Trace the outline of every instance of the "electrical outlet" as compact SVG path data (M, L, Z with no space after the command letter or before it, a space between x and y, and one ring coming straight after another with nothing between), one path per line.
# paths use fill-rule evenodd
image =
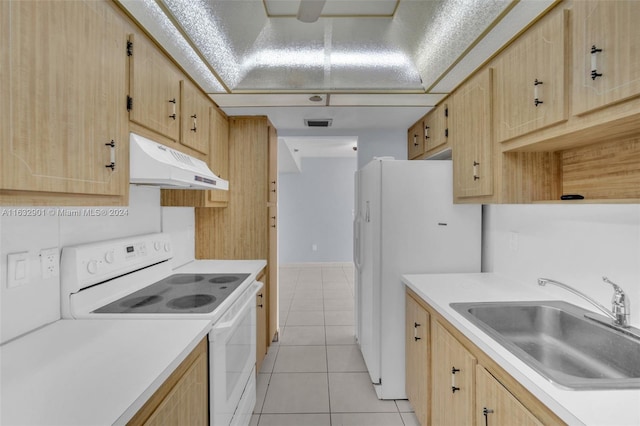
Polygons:
M511 251L518 251L519 243L519 237L517 232L511 231L509 234L509 246Z
M57 248L50 248L48 249L42 249L40 253L41 271L42 279L46 279L50 278L55 277L59 274L59 252Z

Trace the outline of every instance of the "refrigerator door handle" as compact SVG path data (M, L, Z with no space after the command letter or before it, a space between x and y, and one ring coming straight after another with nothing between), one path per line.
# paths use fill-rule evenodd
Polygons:
M361 266L360 255L360 224L361 220L359 215L357 215L354 224L354 242L353 251L354 263L357 270L360 271Z

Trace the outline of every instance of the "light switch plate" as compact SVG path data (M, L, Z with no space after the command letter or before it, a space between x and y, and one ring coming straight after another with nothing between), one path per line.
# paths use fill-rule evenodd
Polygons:
M30 283L29 282L28 252L19 252L17 253L12 253L7 255L7 269L8 273L7 282L7 288L13 288Z

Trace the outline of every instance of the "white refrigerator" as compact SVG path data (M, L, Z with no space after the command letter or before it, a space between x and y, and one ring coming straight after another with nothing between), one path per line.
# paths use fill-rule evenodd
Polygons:
M479 272L481 268L481 206L473 204L453 204L452 164L449 160L427 161L416 161L375 159L356 173L356 184L354 228L354 261L356 268L355 302L356 318L356 337L379 399L405 399L405 289L400 275L421 273Z

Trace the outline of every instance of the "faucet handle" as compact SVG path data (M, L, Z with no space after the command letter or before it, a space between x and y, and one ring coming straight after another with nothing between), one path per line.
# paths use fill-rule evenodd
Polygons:
M625 327L629 327L628 323L630 315L630 304L627 296L623 289L619 286L610 280L606 276L602 276L603 281L613 286L614 290L614 294L612 298L612 311L616 318L615 323L620 326Z
M608 277L604 276L603 275L602 280L605 282L613 286L614 290L616 294L621 294L624 298L625 293L622 288L615 283L608 279Z

